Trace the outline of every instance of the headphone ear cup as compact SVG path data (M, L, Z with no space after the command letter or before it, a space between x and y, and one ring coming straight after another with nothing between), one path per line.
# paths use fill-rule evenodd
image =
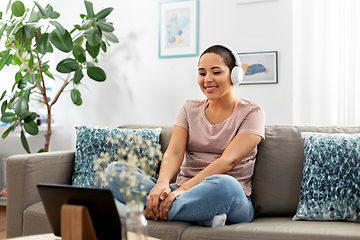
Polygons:
M234 85L240 85L243 80L243 71L242 67L236 66L232 69L231 74L231 80Z

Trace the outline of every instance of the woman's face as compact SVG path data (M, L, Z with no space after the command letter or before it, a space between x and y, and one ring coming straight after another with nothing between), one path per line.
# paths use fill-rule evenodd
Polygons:
M231 76L229 67L225 63L221 56L214 53L206 53L201 57L199 61L198 72L198 83L202 91L206 97L210 100L217 100L231 92L232 88L231 80Z

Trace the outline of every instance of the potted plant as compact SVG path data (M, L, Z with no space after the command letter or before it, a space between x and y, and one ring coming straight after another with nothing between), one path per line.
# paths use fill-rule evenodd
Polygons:
M45 106L47 114L47 127L45 138L44 148L39 151L48 152L52 130L51 129L52 120L51 118L52 108L64 92L65 88L69 88L70 96L73 103L79 107L82 103L81 93L78 88L85 74L95 81L102 82L106 80L106 73L97 64L97 58L100 51L106 52L111 43L118 43L118 38L113 34L114 29L113 24L106 19L113 9L112 7L105 8L95 13L92 2L84 0L86 14L81 14L81 24L76 24L71 31L66 30L57 20L60 15L50 4L44 7L35 1L33 8L26 8L20 0L9 0L6 12L11 11L10 19L3 19L3 15L0 11L0 38L6 38L5 45L0 48L0 72L6 66L12 65L18 68L11 91L3 91L0 96L1 110L1 121L6 122L9 126L2 135L3 140L16 128L21 128L20 132L21 142L26 152L31 153L25 133L36 135L39 131L36 119L39 114L29 108L29 101L39 101ZM55 49L70 54L56 65L56 72L66 74L66 78L60 78L50 71L50 62L43 59L45 55L53 53ZM49 101L47 85L48 80L57 81L63 81L62 86L56 90L54 97Z

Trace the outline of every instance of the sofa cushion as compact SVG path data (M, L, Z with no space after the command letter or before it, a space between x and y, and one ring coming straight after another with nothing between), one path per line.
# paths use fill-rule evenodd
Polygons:
M252 181L253 189L251 197L253 202L256 217L274 216L275 217L285 216L294 217L299 200L303 163L305 158L304 153L304 143L300 132L346 133L360 133L360 127L331 127L287 126L274 126L266 126L266 140L260 143Z
M149 236L163 240L179 240L183 239L182 236L183 233L187 227L191 226L191 224L187 222L173 221L164 221L166 222L158 221L148 220L148 234Z
M360 224L347 222L320 222L298 221L292 221L291 217L275 218L257 218L251 223L242 223L213 228L209 228L197 226L190 226L182 233L182 240L253 240L262 240L266 239L279 240L321 240L360 239L359 233L360 231Z
M305 158L300 195L299 205L294 220L342 220L360 222L360 134L335 134L315 133L303 132Z
M23 215L23 235L31 235L48 233L52 233L52 229L48 219L42 202L38 202L36 203L31 205L24 210Z
M143 140L155 139L151 146L156 147L159 143L161 128L151 129L124 129L103 127L91 126L76 126L77 134L76 147L72 185L82 187L90 187L101 186L95 182L96 173L93 169L93 160L100 157L101 153L109 153L111 157L110 161L118 160L112 156L117 153L119 146L126 147L127 145L124 140L127 134L141 135ZM119 140L120 144L112 143L105 138L109 137L114 140L116 136L122 136ZM151 165L151 169L156 173L158 169L158 163L156 160L155 164ZM150 171L146 173L150 175Z

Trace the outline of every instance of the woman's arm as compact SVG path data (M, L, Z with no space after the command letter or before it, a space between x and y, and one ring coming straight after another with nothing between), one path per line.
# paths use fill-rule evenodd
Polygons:
M161 215L166 217L166 213L170 208L174 200L184 192L203 181L206 177L211 176L217 174L224 174L228 172L233 168L252 150L260 143L261 137L257 135L249 133L240 133L234 138L224 151L220 158L219 158L210 164L198 174L194 177L185 183L180 187L176 190L170 193L162 205Z
M184 155L187 144L188 135L188 131L183 128L178 126L174 126L171 137L169 145L162 159L161 164L158 181L152 190L150 191L146 205L146 217L149 218L149 217L155 220L159 217L159 208L160 202L166 198L171 191L169 187L169 184L174 175L177 173L183 160Z
M249 133L240 133L234 138L224 151L220 158L219 158L210 164L198 174L194 177L182 185L180 188L187 190L196 185L202 181L207 177L217 174L224 174L228 172L233 168L251 151L260 143L261 137L257 135Z

